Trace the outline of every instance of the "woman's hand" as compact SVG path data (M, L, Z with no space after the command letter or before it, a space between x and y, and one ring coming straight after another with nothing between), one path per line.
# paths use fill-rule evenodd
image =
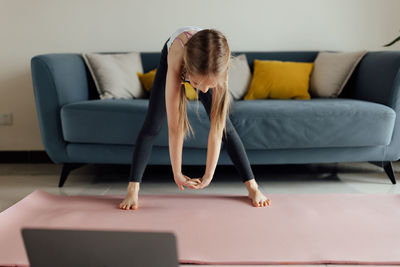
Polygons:
M214 178L209 176L204 175L203 176L200 180L200 181L201 182L196 185L191 186L192 189L202 189L208 186L212 180ZM199 179L195 179L198 180L199 180Z
M200 179L192 179L189 177L181 173L174 175L175 184L176 183L178 187L182 192L184 190L184 186L186 186L191 189L196 189L195 186L201 183Z

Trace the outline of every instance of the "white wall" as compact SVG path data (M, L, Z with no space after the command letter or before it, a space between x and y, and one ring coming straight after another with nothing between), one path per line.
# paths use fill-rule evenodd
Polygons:
M400 43L387 49L381 47L399 35L400 25L400 0L281 0L277 1L267 0L168 0L145 0L141 1L131 0L0 0L0 112L12 112L14 125L8 126L0 126L0 150L43 150L35 105L30 72L30 60L32 56L43 53L64 52L131 51L160 51L168 36L179 27L187 25L218 29L226 35L233 51L314 50L326 50L349 51L361 49L376 50L399 50Z

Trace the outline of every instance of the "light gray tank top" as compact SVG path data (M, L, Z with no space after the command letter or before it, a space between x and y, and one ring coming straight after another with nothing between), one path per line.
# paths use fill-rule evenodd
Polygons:
M187 31L198 31L202 30L201 28L193 26L183 26L185 27L178 28L170 37L170 38L167 43L167 47L168 51L173 42L177 37L177 36L183 32L185 32L186 35L189 39L191 36L191 34ZM184 47L184 46L181 39L180 41L179 37L178 39L182 47Z

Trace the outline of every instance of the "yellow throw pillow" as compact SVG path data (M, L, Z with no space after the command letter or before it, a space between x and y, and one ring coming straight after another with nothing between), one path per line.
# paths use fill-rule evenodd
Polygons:
M279 61L275 60L260 60L254 59L254 68L253 77L248 91L243 100L265 99L269 98L274 99L310 99L309 88L309 82L314 63L302 62Z
M152 70L143 74L144 73L137 72L138 77L141 83L147 92L150 92L155 78L157 68ZM193 88L189 82L184 82L184 84L186 96L189 100L197 100L197 95L194 88Z
M189 82L184 82L185 91L187 99L192 101L193 100L197 100L197 94L195 90L191 85Z
M150 92L152 87L153 82L155 77L156 71L156 69L154 69L144 74L139 72L137 72L138 77L143 86L147 92Z

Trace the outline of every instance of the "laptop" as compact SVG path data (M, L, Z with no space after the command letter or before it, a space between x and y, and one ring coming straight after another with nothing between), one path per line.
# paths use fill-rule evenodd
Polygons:
M82 267L130 267L134 266L143 267L178 267L177 243L176 238L173 232L119 231L114 231L62 229L30 228L22 228L21 231L26 251L29 261L31 267Z

